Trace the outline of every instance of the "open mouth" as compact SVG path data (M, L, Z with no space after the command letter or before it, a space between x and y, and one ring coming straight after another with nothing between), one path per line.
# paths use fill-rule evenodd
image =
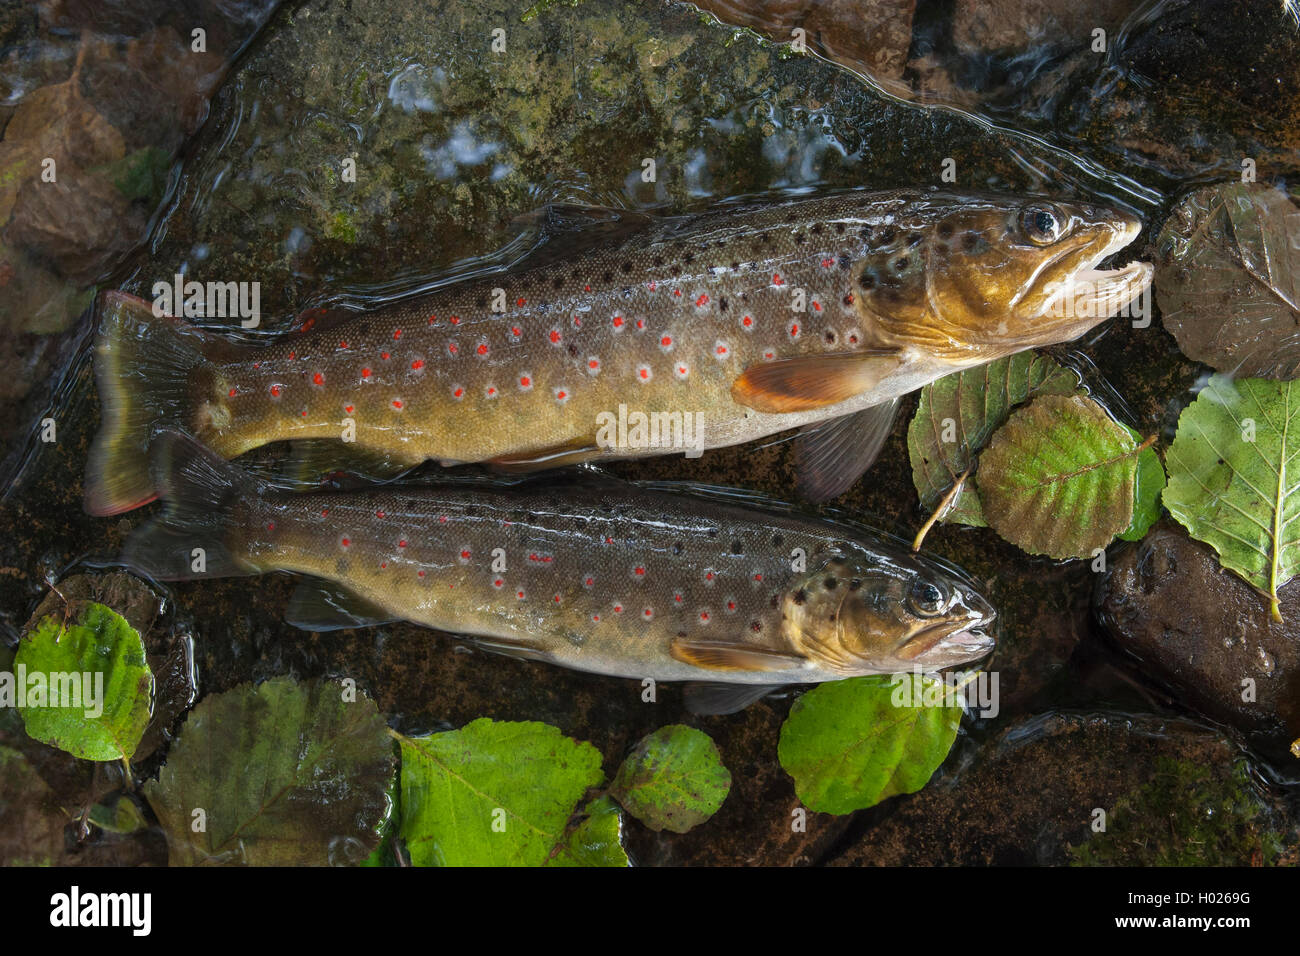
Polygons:
M915 636L898 654L901 659L942 666L973 660L983 656L993 649L996 640L977 627L952 632L940 625L928 629Z
M1040 315L1042 322L1034 344L1048 344L1075 338L1100 322L1127 309L1151 283L1154 268L1151 263L1135 260L1113 269L1100 269L1097 265L1130 244L1141 227L1135 222L1130 222L1115 231L1110 240L1087 264L1063 276L1044 301ZM1053 260L1048 267L1055 265L1059 268L1067 253Z
M1090 265L1075 272L1066 284L1074 287L1075 294L1084 293L1092 299L1091 315L1105 317L1121 311L1149 285L1154 271L1154 266L1150 263L1135 260L1114 269L1099 269L1096 265L1131 244L1141 230L1140 220L1132 219L1125 222L1122 228L1116 230L1111 240L1099 253Z

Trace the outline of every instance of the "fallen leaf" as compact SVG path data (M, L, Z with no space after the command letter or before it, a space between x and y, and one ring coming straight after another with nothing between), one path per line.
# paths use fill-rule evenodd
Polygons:
M798 698L779 732L778 757L783 768L794 778L797 796L806 807L817 812L843 814L870 807L891 796L921 790L947 756L953 744L963 712L959 695L949 693L944 683L918 673L853 678L823 683Z
M969 469L994 432L1006 421L1014 407L1039 394L1071 394L1079 388L1078 374L1035 352L1024 352L971 369L950 374L924 387L908 430L907 441L914 483L924 509L932 512L957 479ZM975 479L970 478L940 521L978 526L986 525Z
M1284 192L1264 185L1235 183L1202 188L1183 199L1159 233L1156 245L1155 289L1164 324L1187 357L1241 377L1288 379L1300 376L1300 207Z
M1293 529L1300 514L1300 469L1295 468L1295 457L1300 448L1300 383L1231 378L1216 374L1180 416L1175 438L1166 455L1170 480L1164 492L1164 505L1192 536L1213 546L1223 564L1269 597L1274 618L1281 619L1276 591L1300 569L1300 540Z
M1006 539L1030 554L1044 554L1057 559L1089 557L1131 526L1134 509L1136 475L1141 447L1130 430L1113 420L1097 402L1082 396L1044 395L1014 413L993 438L981 459L981 494L988 524Z

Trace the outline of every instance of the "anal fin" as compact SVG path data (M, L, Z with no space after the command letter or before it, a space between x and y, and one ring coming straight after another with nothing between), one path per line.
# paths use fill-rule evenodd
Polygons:
M516 639L500 637L476 636L467 636L465 640L477 647L488 652L527 661L542 661L549 660L551 656L542 643L523 638Z
M559 468L581 463L599 455L600 449L593 439L583 438L559 446L499 457L485 463L499 471L510 473L530 472L552 468Z
M326 631L373 626L399 620L397 616L373 603L337 585L319 580L308 580L299 584L292 595L285 613L286 622L300 629L310 631Z
M718 683L714 682L691 682L684 686L684 702L689 712L698 715L724 715L739 712L758 700L780 689L783 685Z
M900 400L894 399L857 412L805 427L801 431L797 440L795 455L798 489L810 500L823 503L846 492L874 462L892 431Z
M287 484L297 490L317 490L325 477L341 473L372 481L385 481L396 478L419 463L398 459L375 450L329 438L296 439L290 442L287 456L269 466L267 477L278 484Z
M746 369L732 385L731 394L736 402L761 412L786 413L813 410L837 404L872 389L898 368L902 360L897 350L871 350L858 352L808 356L754 365Z

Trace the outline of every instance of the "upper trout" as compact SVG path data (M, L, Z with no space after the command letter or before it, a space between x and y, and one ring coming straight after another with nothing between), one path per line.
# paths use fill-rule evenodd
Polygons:
M428 459L522 467L728 446L802 425L801 483L812 497L829 498L847 488L872 461L889 431L897 398L948 373L1031 347L1071 340L1128 304L1150 283L1152 267L1140 261L1106 272L1093 267L1134 240L1141 226L1134 216L1087 204L914 192L856 192L756 206L724 206L696 215L656 219L630 212L584 228L572 225L592 214L552 213L549 245L571 253L533 256L516 270L465 281L280 339L265 347L241 346L169 318L157 318L150 303L121 293L107 294L96 342L96 376L105 416L86 465L85 502L91 514L112 514L144 504L156 495L147 466L147 446L159 427L190 431L225 458L282 439L342 439L329 454L364 453L396 471Z
M669 681L708 682L688 689L688 705L700 712L729 712L779 686L917 669L933 670L982 658L995 643L983 630L994 618L993 608L958 573L907 550L832 523L757 510L718 496L702 497L605 479L539 488L536 479L513 485L455 480L435 486L391 486L351 492L280 493L260 486L190 438L168 431L154 443L153 474L167 506L161 516L139 528L126 543L125 561L158 579L186 579L290 570L332 582L332 588L306 582L292 599L289 620L312 629L353 626L400 618L471 637L488 649L600 674Z

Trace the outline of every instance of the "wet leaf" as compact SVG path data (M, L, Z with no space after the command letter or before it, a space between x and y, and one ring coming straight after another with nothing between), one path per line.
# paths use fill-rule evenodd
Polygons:
M981 494L988 524L1003 537L1030 554L1044 554L1057 559L1089 557L1131 526L1134 510L1136 475L1140 445L1127 428L1113 420L1100 405L1086 397L1047 395L1016 411L995 435L981 459Z
M1166 475L1159 456L1153 448L1142 449L1138 457L1134 496L1134 508L1132 520L1128 528L1118 536L1122 539L1130 541L1140 541L1159 518L1161 513L1161 494L1166 483ZM1139 443L1142 438L1130 428L1128 433Z
M58 811L53 792L20 751L0 745L0 820L4 824L0 829L0 867L19 866L49 866L61 862L67 818Z
M631 864L622 845L622 828L619 808L608 795L595 799L582 810L586 818L570 831L566 840L547 861L547 865L563 867L626 867Z
M568 824L585 792L605 781L599 752L589 744L564 737L557 728L538 722L500 722L483 717L456 731L402 740L402 835L415 865L487 865L532 866L544 864L568 839Z
M1300 375L1300 262L1300 207L1284 192L1264 185L1233 183L1199 189L1182 201L1158 235L1155 287L1165 327L1173 334L1184 354L1219 370L1245 377L1289 379Z
M782 766L793 778L800 801L816 812L843 814L870 807L893 795L914 792L923 788L952 748L962 714L959 696L945 695L943 683L917 673L853 678L825 683L804 694L794 704L781 730L777 754Z
M203 698L188 716L158 778L147 785L144 792L168 837L171 864L319 865L360 862L379 842L378 832L388 808L386 793L393 775L393 753L385 722L368 696L332 681L301 682L279 677L256 686L245 685Z
M122 794L108 803L97 804L90 808L88 818L90 823L108 832L119 834L128 834L144 828L146 824L139 808L130 797Z
M1292 428L1300 411L1300 383L1231 378L1216 374L1180 416L1175 438L1166 455L1170 481L1164 493L1165 506L1193 537L1212 545L1224 565L1270 597L1273 615L1280 620L1277 591L1300 568L1300 540L1295 529L1300 510L1299 484L1292 472L1296 453L1300 448L1300 427Z
M1078 375L1047 357L1029 351L944 377L922 388L917 409L910 424L907 437L914 482L923 507L930 512L988 442L991 435L1004 423L1014 407L1039 394L1072 394L1079 386ZM941 521L981 526L986 524L975 478L971 476Z
M379 828L380 840L368 857L360 865L364 867L390 867L399 865L398 854L396 847L397 837L401 819L400 798L400 773L394 774L387 791L388 809ZM400 754L400 749L394 740L393 747L395 755Z
M660 729L642 739L624 761L612 783L610 793L630 813L652 830L685 833L717 812L730 789L731 777L721 760L713 740L704 732L682 725L670 725Z
M26 704L18 706L28 735L86 760L113 761L132 758L151 716L154 678L148 666L141 637L123 617L104 605L92 602L72 604L66 626L63 613L47 615L21 641L15 657L15 668L26 672ZM45 689L36 697L37 685Z

